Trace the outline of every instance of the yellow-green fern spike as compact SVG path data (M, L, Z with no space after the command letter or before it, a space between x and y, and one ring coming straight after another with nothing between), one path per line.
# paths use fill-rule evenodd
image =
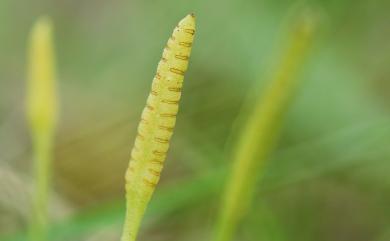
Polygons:
M48 201L50 181L50 166L54 131L57 120L57 104L55 68L51 21L46 17L41 17L35 24L32 29L29 44L29 64L27 90L27 118L31 131L33 148L34 176L35 183L34 188L32 214L30 222L30 239L33 241L43 241L47 240L47 234L46 229L48 221Z
M178 25L174 30L165 48L161 59L158 65L157 72L153 80L151 91L147 100L146 106L143 111L129 165L126 175L126 189L127 207L125 223L121 241L132 241L136 240L138 230L146 208L149 202L159 180L160 176L169 146L170 139L172 135L176 120L184 75L187 69L190 54L195 32L195 19L194 15L190 14L180 21Z
M276 143L282 124L283 117L288 108L298 83L296 74L301 67L311 43L313 32L313 18L305 15L304 19L299 21L297 26L293 26L284 54L271 79L269 88L263 94L261 98L254 103L253 111L243 129L237 144L233 158L233 165L232 172L228 178L225 194L223 198L217 223L214 241L229 241L234 239L234 235L238 225L242 219L247 213L250 207L256 187L256 181L262 172L264 164Z

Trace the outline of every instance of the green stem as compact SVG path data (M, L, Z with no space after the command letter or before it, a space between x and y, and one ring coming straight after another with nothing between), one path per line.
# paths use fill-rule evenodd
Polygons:
M228 241L233 239L238 225L249 209L256 189L257 181L261 175L265 163L277 142L282 123L283 118L290 105L291 99L298 83L296 76L302 64L311 41L312 33L312 19L304 19L292 32L288 44L287 49L270 82L270 85L263 95L261 99L257 100L254 107L251 115L243 128L241 136L239 138L233 158L233 167L226 186L226 190L223 198L215 232L214 241Z
M48 204L51 175L50 169L51 171L52 142L52 138L51 134L43 133L37 133L33 135L34 161L34 177L35 183L34 188L32 208L32 213L29 230L30 234L30 241L47 241L48 211Z

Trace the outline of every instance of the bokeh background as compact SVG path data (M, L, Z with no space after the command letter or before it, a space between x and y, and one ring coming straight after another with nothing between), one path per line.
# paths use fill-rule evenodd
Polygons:
M60 121L56 137L51 204L50 240L118 241L124 216L124 175L135 135L135 130L163 48L173 28L186 13L194 12L197 17L197 34L185 83L181 108L173 141L160 184L149 208L141 232L140 240L160 241L169 240L207 240L213 227L225 178L231 163L231 154L240 125L236 120L248 95L260 95L264 85L268 81L278 56L283 55L285 36L296 13L308 6L316 10L320 20L314 46L299 77L304 81L288 113L278 147L270 159L252 209L239 230L237 240L248 241L368 241L390 241L390 82L390 1L338 0L279 1L263 0L167 1L113 0L78 1L74 0L38 1L0 0L0 240L23 240L20 235L26 230L32 189L31 162L31 142L25 119L26 47L31 26L40 15L50 15L54 21L61 106Z

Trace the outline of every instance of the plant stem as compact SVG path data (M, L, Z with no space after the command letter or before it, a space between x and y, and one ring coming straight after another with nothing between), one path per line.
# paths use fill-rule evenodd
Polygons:
M239 138L233 157L233 167L226 185L226 189L222 201L216 227L214 241L229 241L233 239L238 225L243 218L247 213L250 207L256 187L256 181L260 176L263 171L263 167L271 152L276 144L282 125L283 118L291 102L291 98L295 92L296 87L298 83L296 76L299 70L302 65L312 38L313 28L313 19L307 17L300 21L290 34L290 39L285 53L276 69L275 74L271 79L269 88L263 94L262 98L256 101L252 113L242 129L242 133Z
M126 180L126 194L127 204L125 221L121 241L135 241L146 209L157 185L159 181L161 172L168 152L170 140L172 136L176 121L176 116L178 112L184 75L188 67L188 62L190 57L192 45L195 33L195 15L189 14L179 22L165 48L160 62L157 68L157 72L152 84L152 88L143 111L131 157L125 178Z
M34 137L34 166L35 188L33 199L32 217L30 221L30 237L32 241L42 241L47 240L48 212L48 204L51 175L51 159L52 141L52 137L48 135L38 135Z
M29 226L30 241L47 241L48 211L48 204L51 175L51 168L52 150L54 131L57 120L57 98L55 82L54 54L52 36L52 28L51 21L46 17L41 17L34 26L31 33L29 51L29 70L27 90L27 118L30 126L33 146L33 174L35 182L34 188L32 208L32 213Z

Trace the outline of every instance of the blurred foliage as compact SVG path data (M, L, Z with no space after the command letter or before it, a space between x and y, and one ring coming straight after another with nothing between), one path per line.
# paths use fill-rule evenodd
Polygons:
M299 75L301 68L304 63L311 48L313 39L317 28L317 23L316 14L307 9L297 14L289 27L289 33L287 37L286 46L281 46L283 50L277 65L273 69L273 75L268 77L271 81L257 100L250 99L245 105L247 109L252 108L248 113L242 112L247 117L241 117L241 119L248 119L245 122L241 121L241 125L238 131L240 136L238 136L232 156L232 167L229 174L227 174L225 192L222 198L213 241L226 241L233 240L235 236L237 227L241 221L252 209L252 200L258 186L257 180L262 177L263 172L265 165L278 142L279 137L283 124L284 117L288 111L293 101L298 86L300 86Z
M55 147L53 194L51 212L50 240L117 240L124 217L124 175L137 124L163 47L173 25L189 12L195 12L198 20L198 31L184 88L181 108L171 150L157 192L147 213L140 240L207 240L214 222L234 139L228 137L240 132L237 117L242 111L243 100L259 94L283 43L290 17L302 6L314 6L321 14L323 26L302 76L304 84L286 118L280 144L265 172L264 182L258 188L255 208L240 229L239 240L311 241L388 240L390 219L389 197L390 122L389 109L390 21L388 14L390 2L385 0L363 1L310 0L301 2L291 1L221 1L134 1L130 0L98 1L36 1L2 0L0 6L0 163L0 239L24 240L31 188L31 146L24 116L26 53L27 37L32 24L41 13L51 15L56 29L61 104L61 119Z

